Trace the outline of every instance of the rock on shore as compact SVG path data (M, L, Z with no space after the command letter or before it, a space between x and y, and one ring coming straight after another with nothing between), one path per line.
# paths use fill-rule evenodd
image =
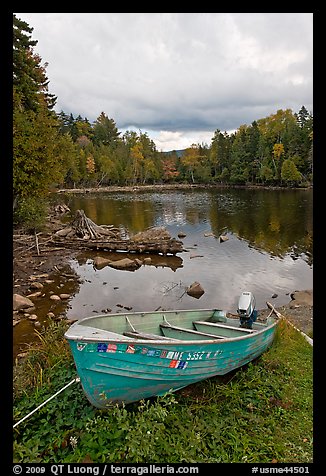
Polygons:
M277 310L295 326L302 331L311 337L313 334L313 290L304 290L302 291L294 291L290 294L291 300L288 304L278 307ZM260 318L265 318L270 313L269 309L258 310L258 314Z
M28 298L24 296L17 294L13 294L13 310L15 311L19 311L23 309L32 308L34 307L34 303Z

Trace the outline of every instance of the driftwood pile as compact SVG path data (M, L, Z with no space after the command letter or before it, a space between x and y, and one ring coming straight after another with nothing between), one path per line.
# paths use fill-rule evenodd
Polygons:
M77 210L76 214L71 224L56 232L53 238L54 243L62 246L86 249L114 251L123 251L141 253L160 253L164 255L170 254L174 255L179 252L183 252L183 243L171 237L168 231L163 227L154 227L137 234L130 238L126 237L125 230L113 227L113 225L97 225L89 218L85 214L83 210Z
M115 238L120 237L120 229L115 228L111 225L103 225L99 226L86 216L83 210L77 210L75 217L72 222L70 226L67 226L63 229L56 232L54 236L61 238L68 238L88 240L101 239L105 237Z

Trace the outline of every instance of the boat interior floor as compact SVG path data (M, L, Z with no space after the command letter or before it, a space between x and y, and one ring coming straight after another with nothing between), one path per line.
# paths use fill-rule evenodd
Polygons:
M167 321L165 315L163 315L163 322L159 324L158 329L153 332L155 333L147 332L142 330L136 329L130 319L126 315L126 320L130 329L123 332L124 336L131 338L150 340L175 341L186 340L223 339L239 337L258 332L254 329L250 329L229 325L224 322L214 322L206 320L195 320L186 324L186 327L175 325Z

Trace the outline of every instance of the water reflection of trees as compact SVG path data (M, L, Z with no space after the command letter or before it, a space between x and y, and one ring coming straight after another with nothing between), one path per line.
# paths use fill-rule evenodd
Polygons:
M226 200L218 194L211 195L211 204L209 213L212 230L217 236L226 229L235 234L240 238L246 240L251 246L268 252L272 255L282 257L289 253L295 260L301 255L308 264L312 265L313 257L312 197L312 193L303 191L268 191L264 190L256 191L233 190L226 192L230 199ZM237 200L242 196L243 200Z
M100 225L107 224L111 224L117 227L123 225L131 235L144 230L152 226L155 222L155 211L154 204L149 200L135 200L133 196L129 194L125 194L125 199L117 199L110 194L95 194L91 196L74 196L73 199L68 200L68 204L71 208L72 214L78 209L83 209L88 217L96 223Z
M112 224L116 226L124 226L131 235L160 223L167 224L186 224L195 225L209 221L213 232L218 237L225 229L245 240L253 247L267 252L274 256L284 257L288 253L295 259L301 256L311 265L313 260L312 192L299 190L274 190L228 189L222 191L211 190L206 192L202 190L193 190L188 193L182 192L162 193L160 198L155 193L155 199L151 193L139 195L130 193L113 195L107 194L88 196L75 196L71 202L73 206L72 211L80 208L85 210L86 215L99 224Z

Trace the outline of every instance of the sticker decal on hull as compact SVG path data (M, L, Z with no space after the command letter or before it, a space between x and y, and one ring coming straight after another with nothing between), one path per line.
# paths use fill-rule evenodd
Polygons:
M186 368L189 361L207 360L210 359L215 358L222 353L222 350L212 351L171 351L146 347L130 344L96 343L98 344L78 342L77 347L78 351L105 353L117 353L140 354L149 357L153 357L166 359L170 361L169 366L171 368Z

